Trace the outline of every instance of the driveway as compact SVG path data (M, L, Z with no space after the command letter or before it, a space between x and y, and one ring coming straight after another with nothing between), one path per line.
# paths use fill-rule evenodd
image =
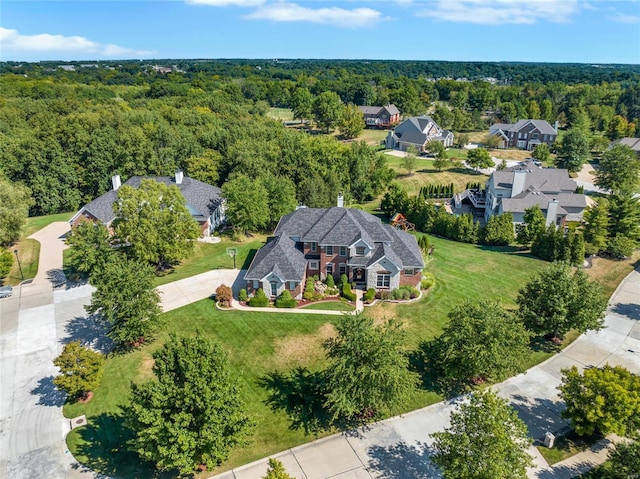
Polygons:
M37 274L33 281L34 284L50 282L51 277L61 270L63 262L63 251L68 247L65 243L65 239L70 230L70 225L66 222L54 222L29 237L40 242L41 247L39 259L39 266Z
M339 478L343 479L378 478L418 479L441 477L429 461L430 434L444 429L449 423L449 416L460 398L437 404L374 424L364 429L335 435L272 455L284 463L288 473L296 478L315 479ZM633 271L620 285L612 297L605 321L606 327L602 331L586 333L559 354L521 374L493 387L499 395L508 399L528 426L532 438L541 443L546 432L560 433L567 430L569 425L560 415L563 409L556 387L561 383L562 369L575 365L581 370L589 366L620 365L640 374L640 271ZM606 459L606 449L601 447L599 452L588 451L550 467L533 447L530 451L536 466L527 472L530 479L561 479L574 477ZM213 477L217 479L249 479L263 477L267 468L266 458Z

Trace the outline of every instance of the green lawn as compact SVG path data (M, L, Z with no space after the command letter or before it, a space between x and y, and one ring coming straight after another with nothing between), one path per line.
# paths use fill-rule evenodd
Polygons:
M369 129L365 128L356 140L359 141L364 141L372 145L380 145L382 141L386 138L389 130L381 129Z
M290 121L294 119L292 110L288 108L281 108L271 107L267 115L272 118L279 120L286 121Z
M31 235L37 231L45 227L54 222L67 221L71 219L74 213L59 213L61 214L48 215L44 216L32 217L28 218L26 225L23 231L23 237L27 237Z
M11 252L17 250L18 254L19 262L15 260L15 254L13 264L8 277L4 279L3 284L13 286L17 285L23 280L34 278L38 270L40 247L40 243L33 239L25 239L20 240L12 247Z
M557 437L555 443L554 447L550 449L544 446L537 446L537 448L549 465L555 464L586 450L594 445L599 440L603 438L601 436L581 437L571 431L565 436Z
M355 309L353 305L342 301L322 301L324 302L313 303L306 306L300 309L314 310L337 311L352 311Z

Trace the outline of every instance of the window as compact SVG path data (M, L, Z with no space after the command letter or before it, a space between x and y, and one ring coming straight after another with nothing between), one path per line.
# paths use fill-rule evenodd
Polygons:
M339 275L346 274L346 264L342 263L339 266Z
M538 133L533 133L532 135L532 139L538 139L539 137Z
M317 243L315 242L311 242L310 244L310 248L312 252L316 252L317 250Z
M404 275L409 276L410 276L414 275L414 269L412 268L405 268L404 271Z
M333 250L333 246L326 246L326 255L332 255L334 254Z
M356 247L356 255L359 256L364 256L365 252L365 249L366 248L358 246L360 247Z
M326 272L327 276L332 275L334 271L334 267L333 263L327 263L326 266Z
M548 138L548 135L546 134L543 135L543 139L545 142Z
M309 261L309 269L312 270L318 270L319 268L319 262L317 261Z
M294 291L297 285L297 282L293 281L289 281L289 290Z
M377 276L377 287L380 288L389 288L390 286L390 273L386 272L382 272L384 273L378 273Z
M347 256L347 250L346 246L340 246L339 249L339 255L342 256Z
M258 288L259 290L260 285L259 280L253 280L253 288L257 290Z

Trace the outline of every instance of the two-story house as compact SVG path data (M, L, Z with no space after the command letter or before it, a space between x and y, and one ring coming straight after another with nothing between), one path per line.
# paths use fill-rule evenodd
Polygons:
M220 188L216 187L186 176L179 169L174 177L158 176L134 176L128 179L124 184L138 189L143 179L151 179L164 184L177 186L186 201L186 205L193 218L198 222L202 235L208 236L225 221L225 207ZM118 199L118 191L122 184L119 174L112 177L112 189L83 206L68 222L73 226L85 221L99 221L109 227L116 216L113 206Z
M546 224L563 225L570 221L581 221L587 204L585 195L576 193L577 183L569 177L568 170L552 168L541 168L535 165L531 160L521 165L494 172L487 182L484 201L484 217L487 221L492 216L508 212L512 214L514 223L523 223L525 210L535 205L539 206L546 218Z
M415 237L406 232L384 224L376 217L360 210L340 206L329 208L310 208L302 207L280 219L273 236L256 254L245 276L248 294L252 295L261 287L268 296L277 297L287 288L296 299L301 299L307 277L317 275L323 279L331 274L337 282L342 274L346 274L349 280L365 287L380 290L392 290L402 285L419 286L424 262Z
M419 154L426 151L426 145L432 141L438 141L443 143L446 148L453 145L453 133L447 130L442 130L430 116L424 115L423 116L411 117L405 120L396 127L393 132L389 132L385 141L386 148L393 149L398 149L405 151L411 146L415 147Z
M396 106L392 104L388 104L384 106L359 106L358 108L362 111L364 118L366 127L377 128L387 128L400 122L400 112Z
M538 145L543 143L551 146L555 141L557 137L557 128L552 127L547 121L534 119L523 119L514 124L496 123L490 127L490 135L499 137L499 142L498 146L501 148L516 148L529 150L533 150Z

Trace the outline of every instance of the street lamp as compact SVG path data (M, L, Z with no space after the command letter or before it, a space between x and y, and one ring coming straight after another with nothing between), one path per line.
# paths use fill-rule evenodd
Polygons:
M21 281L25 280L24 279L23 272L21 266L21 265L18 254L18 249L14 249L14 251L13 251L16 257L18 264L20 272L21 277Z

